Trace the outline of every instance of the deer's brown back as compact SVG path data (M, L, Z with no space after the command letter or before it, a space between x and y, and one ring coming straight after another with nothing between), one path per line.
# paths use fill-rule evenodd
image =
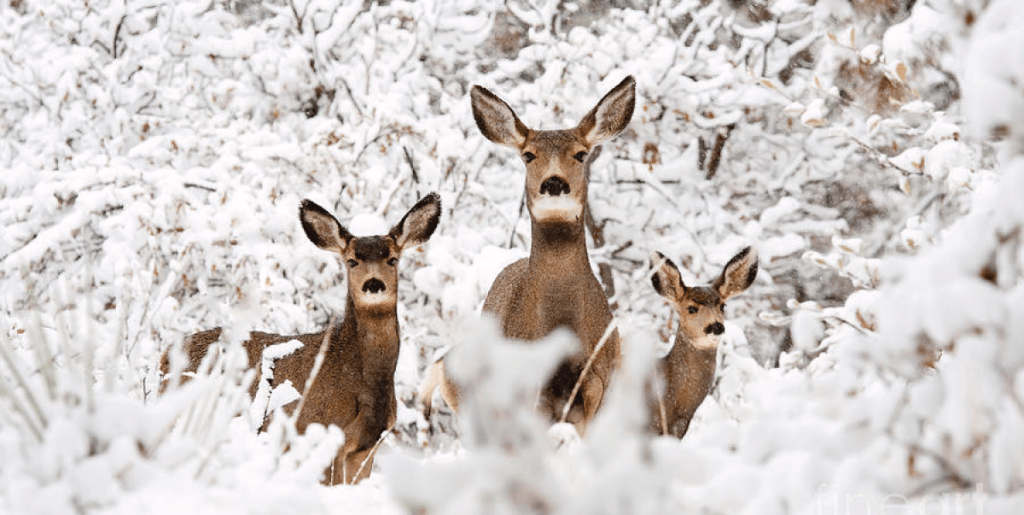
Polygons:
M359 349L344 338L340 328L335 328L335 333L315 382L310 386L299 425L301 429L310 422L335 423L341 427L355 417L356 398L365 390L362 380L363 376ZM275 361L273 365L273 376L270 386L276 388L288 382L302 395L324 338L325 332L289 336L258 332L252 332L249 339L242 343L247 355L248 367L256 371L256 378L250 388L250 395L254 397L261 383L265 381L262 374L263 353L268 347L297 339L303 345L291 353ZM220 328L199 332L186 339L184 346L188 362L184 372L195 372L212 345L218 341L222 332ZM168 357L166 352L161 361L161 369L166 374L169 369ZM298 406L296 402L285 407L286 413L290 413Z

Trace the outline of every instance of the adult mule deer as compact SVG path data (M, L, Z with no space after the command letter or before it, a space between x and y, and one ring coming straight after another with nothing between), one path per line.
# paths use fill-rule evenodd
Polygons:
M670 302L681 319L671 351L657 363L657 372L663 391L652 393L649 402L652 414L651 428L655 433L676 435L679 439L685 435L692 417L710 391L715 378L718 343L724 331L724 317L725 301L747 289L755 280L758 269L757 252L750 247L746 247L733 257L710 286L685 286L676 265L659 252L652 253L650 260L655 272L651 278L655 290Z
M630 121L635 106L635 80L629 75L603 97L575 128L560 130L536 130L526 127L507 104L497 96L481 86L472 86L471 101L475 121L482 134L493 142L511 148L520 154L526 168L525 199L531 219L532 239L529 256L506 267L495 280L485 300L483 311L497 317L505 337L531 341L544 337L560 326L568 327L580 341L580 348L559 367L542 391L540 409L558 421L577 382L581 381L579 393L573 400L568 419L582 435L601 404L613 370L619 358L619 338L617 332L610 333L602 349L596 354L590 370L583 376L585 365L597 347L613 318L603 291L591 268L586 245L584 217L588 198L587 157L596 146L620 133ZM443 399L457 412L459 405L460 389L471 386L451 383L440 360L429 369L420 394L428 414L432 390L440 384Z
M262 378L259 373L263 352L269 346L294 340L303 344L298 350L275 361L270 387L276 387L288 381L303 391L295 426L301 434L310 423L333 424L342 429L346 440L324 478L325 484L353 483L369 476L378 440L394 425L397 405L394 386L394 377L400 345L397 311L398 261L402 252L427 241L436 229L441 215L440 198L435 192L421 199L386 235L354 237L328 211L308 199L302 201L298 214L306 237L318 247L337 254L347 268L348 290L343 321L317 333L289 336L253 332L244 344L250 368L257 370L257 378L249 392L254 395ZM184 343L188 362L185 370L195 371L212 344L219 340L220 328L192 335ZM169 357L165 352L160 367L166 377L169 369ZM296 408L294 403L285 408L291 414Z

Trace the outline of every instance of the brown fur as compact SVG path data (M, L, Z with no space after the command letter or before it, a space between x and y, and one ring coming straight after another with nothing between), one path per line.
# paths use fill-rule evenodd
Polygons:
M253 332L244 344L249 367L257 371L257 378L249 392L254 395L262 379L260 374L263 351L270 345L296 340L303 344L300 349L274 362L272 388L289 381L303 396L302 402L286 405L285 412L291 415L298 405L302 406L295 425L301 434L309 424L335 425L344 431L345 440L324 480L326 484L353 483L369 476L377 442L394 425L397 405L394 387L394 376L400 345L397 311L397 259L403 250L426 241L435 230L440 214L440 199L432 193L419 202L388 235L354 238L327 211L308 201L304 201L300 214L307 235L318 247L338 253L348 267L348 293L343 321L322 332L293 336ZM183 343L187 359L186 371L195 371L212 345L220 340L220 328L194 334ZM325 343L323 364L307 389L306 384L313 370L315 361ZM170 369L169 353L165 352L161 360L161 371L166 375Z
M653 391L648 401L652 415L650 426L655 433L670 434L682 439L687 431L693 415L711 390L715 378L718 340L723 330L725 300L743 291L751 285L756 277L758 267L756 251L748 246L731 259L710 287L689 287L684 284L675 265L658 252L651 256L651 263L657 272L651 277L655 290L669 301L681 318L672 350L657 365L658 379L662 387L660 398Z
M584 367L613 318L603 291L590 266L586 245L584 222L588 188L587 157L599 143L617 135L629 122L635 103L635 81L629 76L604 97L575 128L563 130L533 130L526 127L503 100L482 87L474 86L471 95L475 120L483 135L494 142L517 150L523 157L527 172L525 182L527 206L531 216L532 243L529 257L507 266L496 278L485 300L483 311L497 317L505 337L531 341L542 338L561 325L570 328L581 343L579 350L561 364L541 395L541 410L553 420L558 420ZM568 419L582 435L600 405L619 357L619 336L614 331L597 356L590 372L582 379L580 392L575 399ZM420 393L429 411L429 397L435 385L440 385L445 401L457 412L461 388L449 381L438 363L430 371ZM554 176L568 186L568 192L560 195L544 194L543 184ZM550 199L556 198L563 203L552 209Z

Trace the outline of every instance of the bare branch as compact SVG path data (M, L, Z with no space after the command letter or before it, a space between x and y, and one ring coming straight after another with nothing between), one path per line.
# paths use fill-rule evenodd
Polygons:
M712 149L709 161L708 162L706 179L711 180L716 173L719 166L724 145L736 124L735 123L726 126L724 131L719 131L716 136L715 143Z

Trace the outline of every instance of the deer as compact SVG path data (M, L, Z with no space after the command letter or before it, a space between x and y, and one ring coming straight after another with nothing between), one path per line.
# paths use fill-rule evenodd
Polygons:
M561 364L542 390L537 407L553 421L564 419L573 424L581 436L600 406L620 354L618 332L614 330L605 335L612 320L612 314L602 287L592 271L587 250L584 219L588 203L588 158L599 145L622 132L631 120L635 104L635 79L629 75L604 96L572 129L538 130L528 128L502 99L482 86L474 85L470 94L474 120L482 135L492 142L512 149L520 155L525 166L525 203L531 219L531 241L529 256L507 266L495 279L484 301L482 312L496 318L505 337L529 342L543 338L559 327L568 327L580 343L579 349ZM442 358L428 368L419 393L425 414L430 415L432 391L440 385L441 396L452 410L458 414L461 395L468 386L451 382ZM585 373L589 359L593 366ZM604 337L603 348L597 348Z
M656 363L656 373L662 391L648 395L648 402L651 412L650 430L656 434L671 435L681 439L687 432L693 415L712 389L716 373L718 344L725 330L724 313L726 300L746 290L755 280L758 270L757 252L751 247L745 247L729 260L718 277L708 286L687 286L682 280L680 272L674 263L659 252L654 252L649 259L654 272L650 278L656 292L670 303L680 319L672 348L668 354Z
M398 266L401 253L428 241L438 225L441 213L441 202L437 193L431 193L415 204L386 235L355 237L327 210L306 198L300 203L299 216L305 236L317 247L336 254L344 264L348 281L344 315L340 324L331 323L325 331L294 336L252 332L244 343L249 368L257 371L256 381L250 386L250 395L255 397L261 378L260 369L264 350L274 345L295 340L302 344L299 349L275 361L272 379L266 378L271 389L288 381L300 389L306 387L298 403L295 425L301 435L310 424L335 425L344 433L344 442L324 476L324 484L352 484L369 477L376 449L384 435L395 423L397 406L394 378L400 346L400 336L397 312ZM185 370L194 372L213 344L219 341L222 330L218 328L191 335L184 343L187 364ZM170 367L168 351L161 358L161 370L166 378ZM294 401L283 409L291 416L296 408Z

